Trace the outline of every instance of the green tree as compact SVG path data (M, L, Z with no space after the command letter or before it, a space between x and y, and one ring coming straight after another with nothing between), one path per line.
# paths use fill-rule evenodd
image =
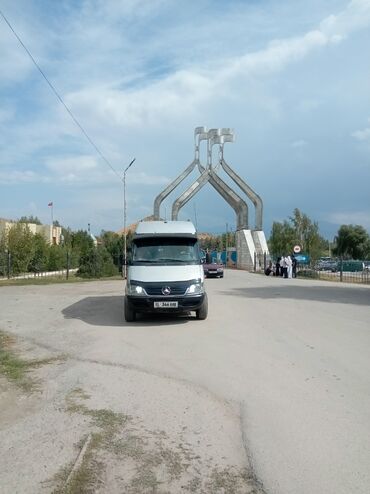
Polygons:
M50 247L44 236L40 234L35 234L32 239L33 247L33 254L28 266L28 271L34 272L38 272L45 271L47 268Z
M80 263L78 273L79 276L86 278L96 278L112 276L118 274L118 268L114 264L111 256L104 246L98 246L97 248L93 246L83 253L80 259Z
M292 225L286 220L282 223L278 222L273 222L271 233L269 241L269 249L272 255L276 257L292 252L295 242L296 234Z
M7 247L11 255L12 274L17 274L26 272L29 264L33 256L33 251L34 247L33 242L33 235L26 224L18 222L10 228L7 234Z
M35 217L31 215L29 216L22 216L19 220L20 223L30 223L40 225L42 224L38 217L36 215Z
M305 214L297 208L293 210L293 215L282 223L278 222L273 223L272 229L269 241L270 252L275 256L291 253L295 244L300 245L302 251L310 255L312 259L317 259L321 254L325 245L325 240L320 236L319 231L318 223L313 221Z
M62 244L67 247L70 248L72 248L72 241L73 233L71 229L72 228L66 227L68 228L62 227Z
M0 276L4 276L7 275L8 261L7 244L5 232L3 232L0 236Z
M365 228L359 225L351 225L343 225L339 228L338 233L335 239L336 246L333 250L336 255L354 259L367 259L370 255L370 238Z
M67 250L63 246L55 245L51 245L49 249L49 255L47 263L47 271L58 271L66 268L67 260Z
M111 231L102 231L100 237L101 244L104 246L111 256L114 264L121 272L122 270L124 254L124 236ZM126 248L128 252L130 250L132 237L131 232L130 230L126 236Z
M80 230L72 233L71 238L71 247L74 252L80 256L83 255L92 248L94 244L93 240L87 231Z
M293 210L293 215L290 219L291 222L295 231L297 244L301 246L302 250L310 255L312 259L318 259L322 253L326 241L320 236L319 231L318 223L311 220L307 215L303 213L297 208Z
M201 249L205 250L209 249L210 250L216 250L221 251L225 249L226 241L226 233L218 235L208 235L201 238L200 243ZM228 239L227 243L228 247L236 246L235 232L228 232Z
M100 235L100 239L102 244L107 250L111 255L114 260L119 259L122 255L124 247L124 241L123 236L111 231L105 231L103 230ZM129 244L128 240L129 234L126 237L127 246Z

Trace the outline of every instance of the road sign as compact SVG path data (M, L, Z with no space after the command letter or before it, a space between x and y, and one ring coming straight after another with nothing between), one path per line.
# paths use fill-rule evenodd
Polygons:
M294 253L300 253L301 251L301 247L299 245L295 245L293 249Z
M298 264L307 265L310 263L310 257L308 255L304 254L297 254L296 253L295 258Z

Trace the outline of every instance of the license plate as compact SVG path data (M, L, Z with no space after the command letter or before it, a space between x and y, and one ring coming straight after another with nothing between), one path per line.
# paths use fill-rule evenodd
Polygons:
M178 302L176 301L158 301L154 302L154 308L178 308Z
M213 270L210 270L209 273L212 274L217 274L217 271Z

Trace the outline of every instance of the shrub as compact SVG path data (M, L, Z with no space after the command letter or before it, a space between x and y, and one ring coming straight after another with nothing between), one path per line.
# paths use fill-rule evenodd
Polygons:
M118 274L118 269L114 264L112 258L107 250L101 246L96 247L91 247L81 256L79 269L77 275L86 278L96 278L113 276Z

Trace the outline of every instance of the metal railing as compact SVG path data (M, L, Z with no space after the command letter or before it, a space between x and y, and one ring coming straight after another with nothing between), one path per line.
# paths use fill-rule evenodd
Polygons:
M48 277L57 277L67 279L71 276L80 275L81 266L81 258L79 259L67 252L64 258L59 260L57 264L52 267L45 265L41 267L34 266L29 266L28 269L20 269L18 264L14 260L11 252L7 251L0 251L0 282L6 280L29 279L38 279ZM86 278L91 277L116 276L122 272L123 256L119 255L111 257L111 261L112 267L107 275L101 265L103 261L97 257L93 257L89 259L89 269L84 268L82 276Z
M356 271L348 271L343 263L338 262L338 267L329 269L320 268L316 265L297 265L297 276L300 278L305 278L341 282L355 283L362 284L370 284L370 270L366 268Z

